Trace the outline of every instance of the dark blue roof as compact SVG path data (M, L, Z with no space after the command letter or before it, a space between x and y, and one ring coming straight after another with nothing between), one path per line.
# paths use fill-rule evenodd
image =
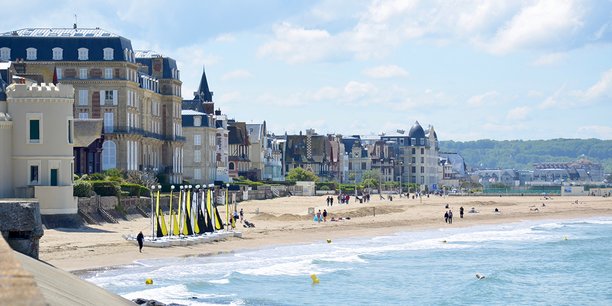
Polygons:
M197 116L201 117L201 126L199 127L213 127L213 122L209 121L209 117L205 114L197 114L191 115L193 114L190 114L186 115L182 115L182 126L185 127L194 127L194 117Z
M63 49L63 56L62 61L78 61L78 48L88 48L88 61L104 61L103 52L103 48L113 48L113 61L126 61L124 54L124 49L128 49L132 53L131 41L125 38L101 29L83 29L47 28L42 29L38 28L33 29L23 29L0 34L0 48L6 47L11 49L10 56L10 60L22 59L26 59L26 48L37 48L37 56L36 61L53 61L53 54L52 49L58 47Z
M213 102L212 98L213 94L209 89L209 88L205 71L204 67L203 70L200 83L198 90L195 95L194 100L198 99L203 102Z
M179 79L178 74L173 75L172 70L178 71L178 67L175 60L171 58L163 56L154 52L150 51L136 51L135 55L137 63L147 66L147 72L149 75L157 77L159 79ZM162 68L160 72L154 71L154 62L161 61L161 65L157 68Z
M417 138L417 139L421 138L425 138L425 132L417 120L414 125L411 128L409 132L409 137L413 138Z

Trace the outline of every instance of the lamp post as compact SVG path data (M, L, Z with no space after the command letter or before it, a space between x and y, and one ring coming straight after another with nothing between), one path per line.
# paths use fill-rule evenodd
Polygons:
M380 169L379 186L379 194L382 199L382 184L383 168L384 158L381 158L380 161Z
M399 185L400 197L403 192L402 183L402 179L403 165L403 161L401 161L399 162L400 168L399 175L400 173L399 180Z
M154 191L156 187L155 185L152 185L150 189L151 207L151 221L152 231L151 240L155 240L155 221L154 202Z

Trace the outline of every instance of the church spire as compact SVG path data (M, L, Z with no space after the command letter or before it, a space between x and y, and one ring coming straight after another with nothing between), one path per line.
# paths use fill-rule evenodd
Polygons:
M209 89L209 88L206 76L205 69L203 68L202 76L198 90L196 94L197 97L199 97L200 101L205 102L212 102L212 98L213 94Z

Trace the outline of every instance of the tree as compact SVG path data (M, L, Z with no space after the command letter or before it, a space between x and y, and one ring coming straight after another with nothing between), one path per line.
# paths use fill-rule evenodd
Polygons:
M292 181L312 181L317 182L320 178L312 172L308 170L304 170L304 169L300 167L298 167L291 169L287 174L287 180Z

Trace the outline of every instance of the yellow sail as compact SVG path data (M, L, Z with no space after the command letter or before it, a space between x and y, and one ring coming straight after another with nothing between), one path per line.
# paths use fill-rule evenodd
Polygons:
M167 228L166 225L164 218L163 212L160 208L159 201L160 203L160 191L158 188L156 199L156 205L157 209L156 211L158 220L158 224L161 228L162 237L163 236L167 236L168 234Z
M172 232L173 230L173 235L178 235L180 234L179 223L177 219L177 215L174 213L173 212L171 217L173 222L173 227Z

